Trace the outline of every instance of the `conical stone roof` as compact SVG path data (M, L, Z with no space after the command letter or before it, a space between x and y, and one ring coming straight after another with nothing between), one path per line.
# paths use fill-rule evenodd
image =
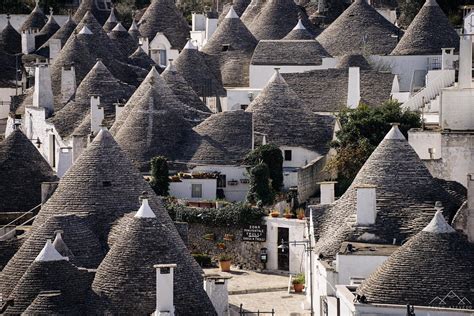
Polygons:
M118 102L126 102L133 93L135 88L115 78L100 60L99 60L87 75L80 83L72 100L68 103L52 117L47 120L54 124L57 131L64 138L69 137L72 133L81 123L90 111L91 96L100 96L100 106L104 108L104 120L103 125L111 127L115 119L115 115L116 111L115 106Z
M21 53L21 36L10 23L9 17L7 20L7 24L0 34L0 51L10 54L16 54Z
M261 10L264 6L267 1L268 0L252 0L245 10L240 16L243 23L249 28L251 24L256 16L259 14Z
M300 147L317 152L323 155L328 152L328 143L332 138L334 126L334 119L328 116L317 115L308 110L306 105L288 85L279 72L277 70L265 87L249 106L246 111L253 113L253 122L255 131L266 135L267 142L273 143L279 146L289 146Z
M35 7L32 11L28 16L21 26L20 29L21 32L31 29L41 30L46 23L48 19L44 13L43 12L39 5L39 1L36 1L36 3Z
M199 111L211 113L209 109L189 85L183 77L177 70L172 61L171 60L169 64L161 75L162 77L178 99L180 101L184 104Z
M297 25L282 39L285 40L314 40L315 36L309 32L303 24L301 20L302 19L299 19Z
M349 54L378 55L388 55L397 44L397 37L401 35L399 29L381 15L370 5L364 0L356 0L328 27L316 38L332 56L339 56Z
M232 165L239 164L252 148L252 113L236 110L238 111L227 111L214 114L194 128L194 132L186 141L181 159L191 163L204 164Z
M83 302L89 285L87 271L80 271L65 258L59 255L49 240L41 252L48 252L47 256L41 256L42 253L35 259L25 272L9 296L9 299L14 299L14 305L10 305L5 312L5 315L18 315L25 311L38 295L43 291L60 290L64 295L65 300L74 304L78 304ZM52 253L56 251L56 254Z
M364 56L359 54L349 54L341 57L338 62L336 66L336 68L341 69L346 69L352 67L358 67L362 70L370 70L371 68L370 64Z
M472 284L474 284L474 245L468 242L465 237L460 234L447 224L442 214L438 211L428 226L409 240L388 258L379 268L360 285L357 292L366 296L368 303L427 306L450 308L464 308L474 302L474 294L472 290Z
M21 316L40 315L65 315L78 316L84 313L82 304L72 304L67 298L61 291L56 290L52 291L44 291L39 294L29 306Z
M146 171L150 169L150 160L156 156L164 156L170 159L176 158L180 148L186 137L187 132L191 130L191 126L186 121L183 115L183 106L172 92L166 85L163 79L159 78L154 79L160 82L152 83L145 93L143 97L136 103L120 129L116 135L117 142L127 153L136 166L142 171Z
M54 17L51 11L51 14L47 22L37 35L35 37L35 48L39 48L51 38L60 28L59 24L58 24L54 18Z
M422 230L431 220L435 212L433 208L436 201L441 201L445 208L447 217L452 219L460 204L452 200L449 194L430 173L398 128L394 126L374 151L359 172L349 188L342 197L324 211L316 212L320 215L314 215L316 240L318 240L315 246L316 251L327 258L334 257L343 241L365 241L392 244L395 238L397 245ZM375 224L368 227L360 228L354 225L356 216L357 188L366 185L376 186L377 215ZM371 238L365 239L368 234Z
M219 16L218 24L220 24L222 21L227 15L230 9L233 8L238 17L241 17L244 12L251 2L251 0L234 0L230 3L225 4L221 13Z
M139 22L139 31L143 37L148 37L150 41L156 36L157 32L162 32L170 42L172 47L176 49L182 49L186 43L190 29L188 24L185 19L172 0L152 0Z
M120 50L128 56L134 52L138 46L138 44L122 25L120 22L108 33L109 38L114 42Z
M87 217L91 224L91 228L99 237L105 248L107 244L107 236L113 223L125 214L138 209L138 198L145 190L150 198L150 204L163 225L167 226L172 231L170 238L174 239L175 243L182 242L167 212L163 207L160 201L148 184L107 130L103 128L75 162L74 164L61 179L55 192L40 210L34 223L34 228L41 224L52 216L60 214L76 214L80 216ZM66 241L71 249L70 242Z
M267 0L264 6L249 26L249 29L258 40L268 40L272 39L274 40L281 39L287 35L294 27L300 18L307 30L314 34L317 32L315 27L309 20L303 10L299 7L296 4L293 0Z
M74 21L71 16L69 16L65 23L50 37L48 41L41 46L37 51L36 54L38 54L42 55L46 57L49 57L49 40L54 39L59 39L61 42L61 48L63 48L66 42L73 32L77 25Z
M140 67L149 71L156 63L149 56L141 47L142 46L138 46L134 52L128 58L129 63L138 67Z
M43 224L35 229L19 249L0 273L0 292L7 297L28 268L43 248L46 240L54 238L57 231L62 231L63 240L73 255L69 261L79 267L92 268L97 268L104 257L105 253L95 233L93 233L89 227L90 223L86 219L73 215L59 215L52 217Z
M108 18L103 26L104 31L107 33L111 32L115 27L118 23L115 12L115 8L113 8L110 12L110 14Z
M0 212L25 212L35 207L41 203L41 182L57 181L57 178L50 166L30 140L25 136L21 130L17 127L0 145Z
M459 36L444 13L435 0L427 0L411 23L404 35L391 54L392 55L441 55L441 48L459 48Z
M219 66L221 73L223 84L226 86L248 86L249 67L252 54L257 44L257 40L242 22L232 7L231 7L224 19L218 26L216 30L203 48L202 52L211 56L215 56L219 61ZM228 64L232 64L231 68Z
M220 78L217 78L215 74L207 64L205 59L202 53L198 51L196 47L189 41L179 55L174 64L179 73L183 76L186 81L200 97L224 96L225 92Z
M110 14L110 8L106 7L105 2L93 0L82 0L79 6L74 15L74 19L78 24L88 12L91 12L95 18L101 24L99 25L104 25Z
M216 315L214 308L203 288L201 280L191 267L193 259L182 241L177 242L172 237L173 233L152 212L160 211L148 206L148 201L144 198L142 208L135 216L128 221L121 234L110 250L97 270L92 286L93 291L100 299L90 307L101 312L115 314L119 313L148 315L154 313L156 306L156 272L152 265L173 263L177 265L174 274L174 297L175 315Z

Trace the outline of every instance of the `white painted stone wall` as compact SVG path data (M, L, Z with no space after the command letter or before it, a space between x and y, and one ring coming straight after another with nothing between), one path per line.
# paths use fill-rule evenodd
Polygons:
M206 278L204 280L204 288L210 299L216 311L218 316L229 316L228 289L228 279Z
M424 131L417 129L411 129L408 133L408 139L409 143L421 159L425 160L436 159L441 159L441 152L442 154L441 145L441 133L438 131L424 130ZM430 155L430 148L432 152L432 155Z
M338 284L350 284L351 278L366 278L376 270L389 256L377 255L357 255L336 254L336 269L338 273Z
M375 69L380 70L391 71L391 73L399 76L400 91L405 92L410 91L413 75L415 71L420 70L427 72L430 68L430 64L436 59L441 60L441 50L439 55L413 56L379 56L373 55L368 58L369 61ZM449 57L453 61L458 59L457 55Z
M249 183L242 183L242 180L249 180L249 176L245 167L241 166L221 165L210 165L208 166L196 166L192 171L203 172L219 172L224 175L226 175L226 181L235 180L239 181L237 185L229 185L227 182L225 187L223 189L226 201L237 202L246 200L246 198L249 188Z
M284 159L285 150L292 150L292 159L288 161L284 160L283 161L284 188L288 189L293 186L298 186L298 169L307 165L321 156L317 153L307 149L300 147L280 146ZM267 143L271 143L271 134L267 138Z
M171 44L167 38L162 32L158 32L153 39L149 44L149 54L152 60L156 63L162 66L167 66L169 63L169 58L174 60L179 56L179 51L171 48ZM166 50L166 61L160 61L160 57L159 50Z
M267 226L267 239L263 247L267 247L268 259L266 267L269 270L278 270L278 247L281 243L281 240L278 240L278 227L289 228L289 241L302 241L305 233L305 220L280 218L265 217L265 223ZM304 246L300 245L295 246L290 244L288 250L290 255L289 262L289 272L293 274L303 273L305 268L305 263Z
M221 103L223 111L231 111L238 110L242 109L242 105L248 105L258 96L262 89L242 88L227 88L227 97L223 98Z
M442 129L461 130L474 130L474 89L467 89L447 88L442 91L440 104L441 108L440 119Z
M171 182L170 187L169 194L179 199L183 199L193 201L216 200L216 191L217 179L182 179L181 182ZM202 197L198 198L192 198L192 184L202 184Z
M474 11L469 12L464 18L463 24L464 34L474 34Z
M280 68L280 73L301 73L301 72L319 69L325 69L334 68L338 61L334 58L322 58L322 65L254 65L250 64L249 75L249 82L250 88L259 89L264 88L274 73L276 68Z
M8 117L8 116L10 109L11 96L14 96L16 93L16 89L12 88L0 88L0 119L4 119ZM17 91L20 92L20 89Z

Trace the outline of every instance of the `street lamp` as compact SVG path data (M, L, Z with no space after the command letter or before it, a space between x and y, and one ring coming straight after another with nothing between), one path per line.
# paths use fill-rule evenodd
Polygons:
M310 285L310 315L312 316L314 315L313 298L313 267L312 260L313 250L314 250L309 232L310 232L310 226L309 224L307 225L308 229L308 238L307 240L295 241L290 241L286 242L282 239L281 243L278 247L278 249L281 249L283 253L284 251L289 249L289 245L298 246L304 246L304 252L309 254Z

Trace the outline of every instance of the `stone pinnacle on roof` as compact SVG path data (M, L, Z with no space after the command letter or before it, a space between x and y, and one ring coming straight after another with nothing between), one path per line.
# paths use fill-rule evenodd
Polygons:
M239 17L235 11L232 5L229 10L229 11L225 17L226 19L239 18Z
M384 138L385 139L397 140L401 140L406 141L406 139L399 129L398 125L400 124L396 123L393 123L392 126L391 130L388 132Z
M123 26L121 22L118 22L114 28L113 27L112 31L124 32L128 32L127 31Z
M332 56L340 56L348 54L379 55L388 55L397 44L397 39L400 33L399 29L376 11L373 7L363 0L357 0L351 4L348 8L316 38Z
M303 24L301 19L299 19L297 25L282 39L285 40L314 40L315 36L310 33Z
M190 49L197 50L197 48L192 42L192 40L188 40L186 44L183 49Z
M20 29L23 33L23 31L27 31L29 29L34 29L39 30L46 24L47 18L46 16L41 9L39 5L39 1L36 1L35 7L24 22L23 23Z
M69 259L67 257L63 257L55 248L52 244L51 240L49 239L48 238L44 247L38 255L35 260L36 261L46 262L49 261L56 261L65 260Z
M153 211L150 207L147 198L143 198L142 200L142 204L139 209L137 213L133 216L136 218L156 218L156 216Z
M411 23L403 36L390 55L440 55L442 48L459 48L459 36L442 10L437 4L435 0L428 1L422 7Z
M93 34L91 30L85 25L84 26L80 31L78 34L92 35Z
M53 244L54 248L64 257L68 257L70 261L74 255L72 252L69 248L64 241L62 237L63 232L62 230L58 230L56 231L55 232L55 238L53 242Z
M104 31L106 32L110 32L118 23L118 21L115 15L115 10L113 7L108 18L103 27Z
M130 25L129 31L138 31L138 26L135 20L133 18L132 22L131 27Z
M447 233L454 233L456 232L446 221L441 211L437 211L430 223L421 231L440 234Z

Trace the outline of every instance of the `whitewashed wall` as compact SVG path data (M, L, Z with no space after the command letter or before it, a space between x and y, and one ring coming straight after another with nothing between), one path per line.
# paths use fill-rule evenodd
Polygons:
M11 96L14 96L16 93L16 89L12 88L0 88L0 119L4 119L8 117L8 116L10 109Z
M216 179L182 179L182 182L171 182L169 194L179 199L184 199L192 201L216 200L216 186L217 182ZM202 198L192 198L192 184L202 184Z
M171 48L171 44L167 38L162 32L158 32L153 39L149 44L149 54L151 58L154 62L163 66L167 66L169 63L169 58L174 60L179 56L179 51ZM158 51L156 51L160 49L166 50L166 57L165 64L160 63L160 57Z
M267 226L267 239L263 246L267 248L268 260L266 268L269 270L278 270L278 247L281 242L278 238L278 227L289 228L289 241L299 241L303 240L305 229L305 220L292 219L265 217L265 223ZM305 265L304 246L296 246L290 245L288 250L290 254L289 265L289 272L293 274L304 273Z
M225 197L225 200L233 202L244 201L246 198L249 188L249 183L241 183L241 179L249 180L249 177L245 167L241 166L221 165L210 165L208 166L196 166L192 171L205 172L219 172L226 175L226 181L235 180L239 181L237 185L232 185L227 184L223 189Z
M367 278L371 274L384 262L385 262L388 256L366 255L351 255L337 254L336 259L336 269L338 273L338 284L350 284L351 277L356 278Z
M242 105L249 105L252 101L254 99L258 96L262 89L242 88L226 88L227 96L224 98L222 98L222 103L221 103L223 111L229 111L240 110ZM249 93L253 94L252 95L251 100L249 97Z

